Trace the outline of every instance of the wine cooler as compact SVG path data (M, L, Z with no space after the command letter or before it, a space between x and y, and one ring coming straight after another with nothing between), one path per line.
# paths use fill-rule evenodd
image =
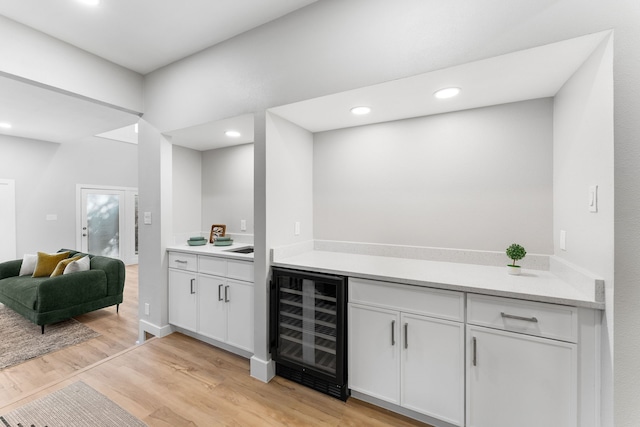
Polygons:
M272 357L276 364L276 374L342 400L348 399L346 352L346 291L347 281L345 277L274 268L271 285L270 337Z

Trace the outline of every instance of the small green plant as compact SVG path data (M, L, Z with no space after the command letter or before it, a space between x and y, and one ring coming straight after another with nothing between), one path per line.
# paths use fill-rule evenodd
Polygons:
M513 267L519 267L517 266L516 265L516 261L521 259L525 257L526 253L526 251L523 247L519 245L514 243L509 246L506 250L506 254L509 258L513 260L513 264L509 264Z

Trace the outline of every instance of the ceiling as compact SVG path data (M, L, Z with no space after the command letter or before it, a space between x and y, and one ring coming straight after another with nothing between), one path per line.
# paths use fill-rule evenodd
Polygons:
M554 96L604 39L609 32L602 32L449 68L406 78L273 108L270 111L312 132L316 132L429 115ZM449 87L461 88L460 94L454 98L438 99L433 96L434 91ZM367 106L372 108L371 114L356 117L349 112L353 106Z
M139 73L145 74L315 2L316 0L148 0L102 0L98 7L89 7L76 0L0 0L0 14L6 17ZM0 129L0 134L64 143L73 142L106 132L102 137L133 143L138 139L131 126L138 121L139 117L83 97L0 73L0 122L11 121L12 129Z
M252 113L240 116L221 120L214 121L183 129L166 132L164 134L170 137L173 144L182 146L196 150L203 151L254 142L254 119ZM234 137L230 137L224 134L229 130L233 130L239 132L240 136Z
M139 73L145 74L292 12L318 0L104 0L96 7L89 7L76 0L0 0L0 14L6 17Z

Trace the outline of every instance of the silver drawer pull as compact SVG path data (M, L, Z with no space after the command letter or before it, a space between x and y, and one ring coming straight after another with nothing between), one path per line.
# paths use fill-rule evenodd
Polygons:
M507 314L503 312L501 312L502 319L503 318L514 319L519 320L537 323L538 319L535 317L525 317L514 315Z
M395 321L394 319L391 323L391 345L394 346L395 344Z
M180 260L174 260L175 263L186 264L188 263L188 261Z

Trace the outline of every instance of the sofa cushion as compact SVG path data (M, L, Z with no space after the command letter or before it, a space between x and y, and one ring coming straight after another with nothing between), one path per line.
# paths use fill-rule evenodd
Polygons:
M48 277L38 278L33 278L30 276L16 276L3 279L0 285L0 294L5 296L30 309L35 309L37 303L38 285L49 278Z
M55 269L57 265L61 260L65 259L69 256L69 252L65 252L59 253L49 254L42 252L38 252L38 259L33 276L34 278L43 277L49 277Z
M64 275L82 271L86 271L90 270L91 261L88 255L84 256L80 255L77 255L78 259L70 263L64 270Z
M25 254L23 258L19 274L21 276L27 275L31 276L33 273L38 259L36 254Z
M58 262L57 266L56 267L53 272L52 272L50 277L55 277L63 274L68 264L72 263L71 262L79 260L83 256L75 256L75 257L64 259Z

